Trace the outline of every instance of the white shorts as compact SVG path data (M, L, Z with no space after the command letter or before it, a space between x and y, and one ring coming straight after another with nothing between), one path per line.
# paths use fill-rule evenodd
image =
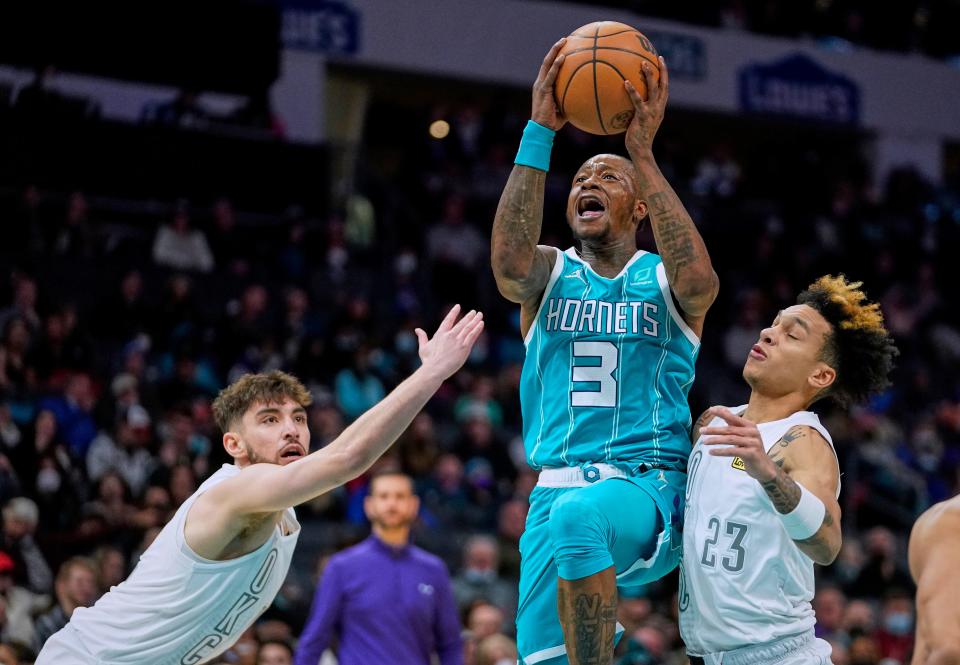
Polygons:
M768 643L751 646L726 652L707 654L701 657L690 656L690 663L708 665L832 665L832 646L824 640L815 637L812 628L809 632Z
M36 660L34 665L99 665L100 661L83 646L75 629L69 624L49 638L43 646Z

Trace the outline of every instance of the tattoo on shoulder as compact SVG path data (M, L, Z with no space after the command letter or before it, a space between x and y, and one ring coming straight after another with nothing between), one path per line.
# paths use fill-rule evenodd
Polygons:
M798 439L806 436L806 427L798 425L789 429L779 442L781 447L784 448L788 446L793 442Z

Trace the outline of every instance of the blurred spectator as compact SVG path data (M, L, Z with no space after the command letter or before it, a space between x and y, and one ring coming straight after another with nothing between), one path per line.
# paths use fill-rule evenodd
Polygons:
M72 454L83 459L97 432L97 428L93 416L93 411L96 404L96 396L90 376L84 373L75 373L68 379L63 395L46 398L40 401L40 408L51 411L56 419L57 427Z
M76 608L92 606L97 597L96 572L95 565L88 559L81 557L74 557L63 563L58 572L55 585L56 604L53 609L37 618L34 645L38 652L47 639L66 625Z
M880 619L880 627L876 634L876 640L883 658L902 663L907 663L913 650L914 638L914 613L912 596L902 592L892 592L883 602Z
M822 585L816 590L812 605L817 619L816 636L829 641L838 636L843 626L847 602L843 592L836 587Z
M498 633L503 629L505 621L504 611L495 605L484 601L477 601L469 608L465 625L476 640L481 641L487 637Z
M493 634L482 639L477 646L474 665L512 665L517 662L518 655L516 644L507 636L500 634Z
M260 643L257 659L257 665L292 665L293 661L293 651L291 647L287 642L281 641L265 641Z
M517 499L513 499L503 504L498 514L498 532L501 556L501 570L503 574L515 578L519 578L519 541L525 529L528 507L528 502Z
M48 593L53 585L53 575L45 558L33 539L38 525L39 512L36 504L28 498L19 497L11 500L3 507L3 530L0 536L0 551L5 552L14 562L13 577L14 583L37 593Z
M6 325L2 331L3 337L0 343L0 394L17 399L25 399L36 388L36 370L28 364L28 352L31 348L32 340L30 331L24 320L18 317L8 318Z
M150 442L151 422L148 412L139 404L133 404L124 408L117 414L115 427L112 435L102 430L92 442L86 458L87 472L91 481L97 482L109 471L115 471L120 474L134 496L139 497L156 465L155 460L147 448Z
M34 631L33 617L44 610L49 606L49 596L37 594L14 584L13 580L14 562L5 552L0 551L0 603L4 604L5 621L1 621L0 639L4 641L13 641L25 644L31 644L33 639Z
M126 562L124 554L119 548L108 545L100 546L94 553L93 559L97 567L97 575L98 597L106 593L113 587L121 583L127 577Z
M515 582L502 579L499 575L499 545L495 538L485 535L475 535L468 539L463 550L463 566L460 573L453 580L453 591L458 607L462 610L478 600L484 600L501 609L509 618L515 615L517 604L517 591Z
M34 332L40 329L41 319L37 309L38 294L36 281L32 278L23 274L16 274L13 279L13 300L11 304L0 311L0 329L6 330L10 320L16 318L22 320L29 331Z
M445 200L442 219L429 229L426 236L427 254L432 263L434 292L442 303L475 303L477 290L476 275L487 252L488 240L465 220L465 202L462 196L452 194Z
M338 657L340 665L364 665L368 663L390 662L399 665L426 665L434 652L442 665L459 665L462 661L460 629L446 566L437 558L409 543L410 529L418 513L419 500L413 492L413 480L402 474L390 473L373 478L364 506L374 532L362 543L333 556L327 564L317 590L310 616L299 643L295 660L298 665L316 665L335 633L339 639Z
M67 206L63 221L59 228L55 229L52 246L53 255L66 259L91 259L94 255L94 233L88 218L89 204L82 191L74 191L68 197Z
M155 238L152 251L153 259L158 265L175 270L208 273L214 269L214 259L204 233L198 229L192 229L190 225L190 213L186 203L182 202L177 206L171 222L160 227Z
M866 563L852 586L852 591L856 596L878 598L886 592L898 590L909 590L913 588L913 582L897 554L897 545L892 532L884 527L875 527L867 533L866 543L867 557Z
M144 292L144 279L140 270L135 269L127 271L120 280L119 289L105 303L98 315L98 327L100 334L115 342L124 343L131 340L139 334L146 334L151 330L152 316L151 308Z
M382 382L371 369L371 350L364 346L355 351L352 365L340 371L335 378L335 387L338 406L349 420L353 420L366 411L382 399L386 393Z

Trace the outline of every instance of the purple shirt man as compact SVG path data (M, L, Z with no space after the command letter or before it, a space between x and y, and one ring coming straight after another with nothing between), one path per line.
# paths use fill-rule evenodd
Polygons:
M301 636L295 658L294 665L316 665L334 634L339 638L338 656L340 665L369 665L375 663L389 663L393 665L430 665L432 654L436 653L442 665L462 665L461 628L446 566L439 558L409 544L409 529L420 507L409 477L399 474L387 474L373 479L364 508L373 525L373 535L361 543L332 557L326 567L314 599L310 617Z

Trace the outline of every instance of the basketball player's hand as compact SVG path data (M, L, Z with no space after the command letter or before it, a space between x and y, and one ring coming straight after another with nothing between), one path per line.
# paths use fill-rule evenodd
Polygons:
M643 99L638 90L627 80L623 81L625 88L633 104L635 110L633 118L627 128L625 139L626 147L631 156L651 151L654 137L663 119L669 92L669 77L664 58L659 56L659 81L654 79L654 66L647 62L642 63L642 71L647 91L647 98Z
M565 36L555 43L545 57L533 88L533 93L531 119L541 125L555 131L563 127L567 122L565 117L560 113L555 100L554 89L557 74L565 56L557 54L566 42Z
M474 344L484 328L483 313L472 310L458 320L460 309L460 305L454 305L443 320L433 337L429 338L424 330L419 328L415 330L419 343L419 352L423 369L439 380L444 380L457 371L466 361Z
M761 483L770 481L777 475L778 467L767 453L759 430L755 424L735 414L725 407L712 407L707 412L707 422L716 417L722 418L727 424L726 426L703 427L700 431L704 445L713 447L709 454L722 457L738 457L743 461L746 472Z

